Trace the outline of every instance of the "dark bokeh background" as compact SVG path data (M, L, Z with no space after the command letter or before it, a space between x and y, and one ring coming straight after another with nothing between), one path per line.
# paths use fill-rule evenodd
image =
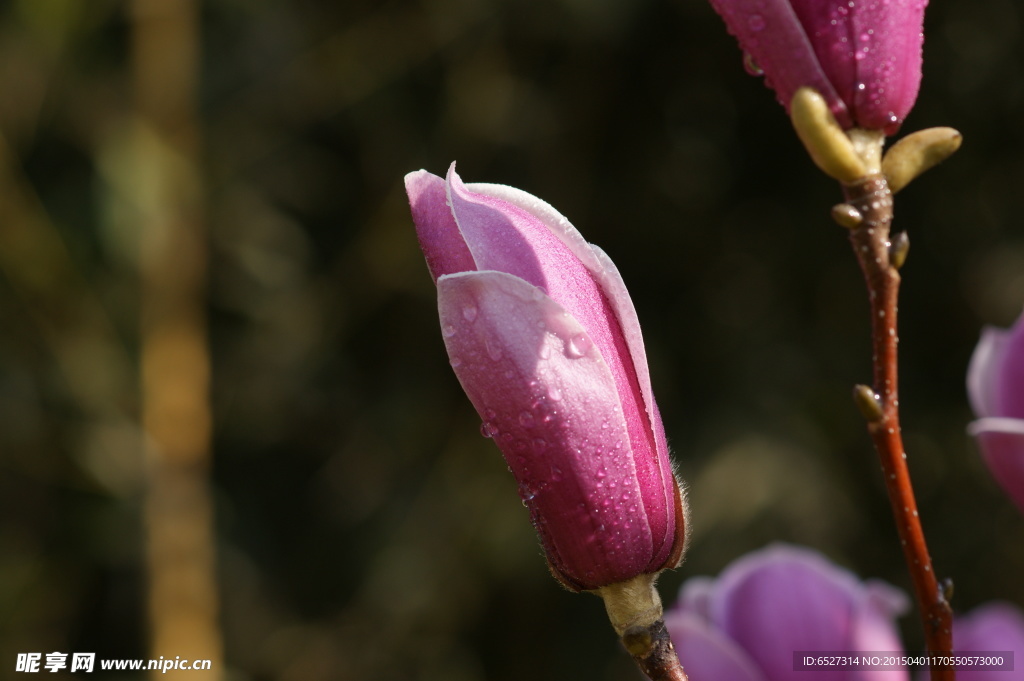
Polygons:
M208 303L214 370L214 493L222 624L231 679L445 681L637 678L592 596L567 594L549 576L513 481L452 375L438 331L434 290L415 241L402 186L403 174L423 167L441 175L455 159L465 180L508 183L547 199L615 260L631 290L645 333L655 389L680 472L690 485L694 533L688 561L661 583L667 602L687 576L713 574L741 554L777 540L807 544L860 574L909 587L880 475L849 388L870 378L865 293L844 233L827 218L839 189L808 162L770 91L743 70L738 49L708 5L700 0L346 0L342 2L218 0L203 4L201 114L207 225L212 255ZM36 269L6 262L0 280L0 667L10 669L16 651L96 651L104 657L147 657L138 440L134 424L108 417L93 403L122 365L73 333L99 309L129 360L137 351L138 305L134 225L116 197L132 181L121 159L128 109L128 22L121 3L110 0L23 0L0 4L0 125L12 178L0 200L20 202L66 249L75 270L50 292L47 308L18 293ZM1024 305L1024 4L1016 0L932 0L927 17L922 95L903 130L950 124L965 133L963 150L898 196L896 225L912 236L901 305L902 405L911 468L937 571L954 578L959 611L998 597L1024 606L1024 519L992 482L968 436L964 374L982 325L1009 325ZM921 649L920 624L910 615L901 621L909 650ZM71 379L67 366L92 368Z

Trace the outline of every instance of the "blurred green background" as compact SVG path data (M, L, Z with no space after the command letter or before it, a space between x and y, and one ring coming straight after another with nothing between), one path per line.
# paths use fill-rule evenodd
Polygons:
M549 575L514 482L449 368L438 328L435 293L414 237L401 178L419 167L442 175L454 159L464 180L507 183L545 198L614 259L629 286L645 333L655 390L678 468L690 488L694 538L686 564L661 580L667 603L686 577L716 573L732 559L775 540L807 544L863 576L910 587L874 453L849 395L853 383L870 381L867 298L845 234L827 215L841 193L806 158L772 93L742 69L740 52L708 4L699 0L212 0L202 3L198 103L203 214L209 241L208 314L214 424L210 484L215 511L217 583L227 678L242 680L492 681L639 678L608 625L597 597L565 593ZM147 650L143 458L138 429L139 228L120 196L133 179L122 150L131 123L130 22L125 4L111 0L23 0L0 3L0 132L3 138L0 312L0 669L12 670L16 652L91 651L108 658L184 654ZM1024 305L1024 3L1014 0L933 0L927 12L924 79L919 100L903 131L948 124L964 132L963 150L899 194L894 225L912 237L901 302L901 407L911 469L937 572L955 579L957 611L997 598L1024 605L1024 519L993 483L966 433L965 367L983 324L1010 325ZM901 620L908 649L921 650L920 624L913 614Z

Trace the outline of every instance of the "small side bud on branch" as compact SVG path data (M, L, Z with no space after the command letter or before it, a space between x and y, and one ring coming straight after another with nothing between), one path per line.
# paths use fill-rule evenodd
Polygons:
M809 87L802 87L794 94L790 108L791 120L798 135L816 165L829 176L845 184L853 184L868 174L868 169L856 151L852 142L838 123L821 94Z
M881 421L884 415L880 400L871 387L859 384L855 386L853 393L854 401L864 417L868 422L876 422Z
M943 579L940 585L943 599L948 603L952 600L954 593L954 583L952 578L948 578Z
M851 230L857 228L863 221L863 215L853 206L846 203L843 203L833 206L831 213L833 220L841 226Z
M962 136L957 130L947 127L936 127L915 132L901 139L888 150L882 159L882 171L887 180L890 190L894 195L919 175L952 155L962 144Z
M909 249L910 244L908 235L904 230L893 235L888 245L889 261L891 266L897 270L901 268L905 262Z

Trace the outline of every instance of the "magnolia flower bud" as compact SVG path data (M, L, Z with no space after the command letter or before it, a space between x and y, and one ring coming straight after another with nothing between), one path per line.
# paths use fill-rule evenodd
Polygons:
M928 0L857 1L817 0L709 0L746 53L765 75L767 84L775 90L779 100L788 110L794 94L802 87L809 87L821 93L842 129L859 128L884 131L888 135L895 133L915 102L921 78L924 11Z
M548 204L520 190L500 185L462 183L452 165L446 180L421 170L407 175L406 185L419 240L437 287L442 334L454 372L483 421L482 431L497 443L519 485L520 496L529 509L553 574L572 590L595 590L675 566L682 556L686 529L684 497L672 471L663 428L653 396L639 323L622 279L609 258L599 249L587 243L571 224Z

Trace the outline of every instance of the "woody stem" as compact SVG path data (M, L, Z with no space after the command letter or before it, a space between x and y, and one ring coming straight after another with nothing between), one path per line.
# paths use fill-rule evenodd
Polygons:
M898 270L906 253L906 238L890 239L890 227L892 220L892 198L885 178L880 175L871 175L855 185L843 187L846 201L859 214L849 236L867 283L872 320L873 384L869 391L862 385L854 395L867 420L868 430L879 456L887 490L924 628L928 651L933 654L949 656L952 652L952 612L944 591L935 575L916 505L901 435L897 381L897 307L900 278ZM955 669L950 666L932 666L931 681L954 681Z

